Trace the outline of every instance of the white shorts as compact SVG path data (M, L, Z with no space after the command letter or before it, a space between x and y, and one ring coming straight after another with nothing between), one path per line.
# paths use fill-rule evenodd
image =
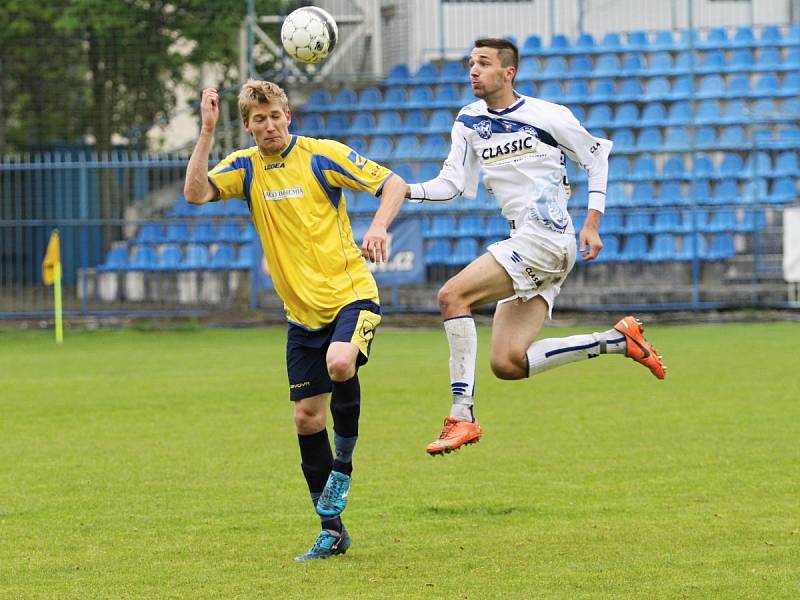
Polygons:
M561 287L575 263L577 247L574 234L551 234L543 233L531 223L527 223L513 232L511 237L490 245L487 249L512 278L515 295L502 301L506 302L518 299L527 301L536 296L540 296L548 303L548 316L552 318L552 310L555 299L560 292Z

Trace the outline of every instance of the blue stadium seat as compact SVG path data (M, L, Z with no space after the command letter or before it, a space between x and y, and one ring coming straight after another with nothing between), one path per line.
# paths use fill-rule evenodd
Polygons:
M324 135L334 138L340 136L345 135L349 132L350 126L348 117L344 114L331 114L327 119Z
M645 260L648 250L647 239L644 234L636 234L625 237L622 251L619 256L619 260L623 262L637 262Z
M766 71L771 72L779 70L782 64L780 51L776 48L763 48L760 52L752 68L753 71L762 72Z
M414 173L415 170L411 164L406 162L394 162L392 165L392 171L403 179L408 182L416 180Z
M572 51L577 54L591 54L597 51L597 45L594 38L591 33L583 32L578 35Z
M176 245L165 245L161 250L158 256L155 270L162 271L174 271L179 269L183 260L183 256L180 248Z
M158 244L164 242L164 237L163 225L160 223L144 223L141 227L134 241L135 244Z
M763 27L758 40L757 45L761 47L776 47L782 45L783 40L781 31L779 27L774 25Z
M317 114L310 114L303 117L297 130L303 135L314 137L321 135L325 129L325 123L321 115Z
M109 249L104 262L97 266L97 272L125 271L128 267L128 256L129 250L126 245L116 245ZM146 246L138 246L142 248Z
M605 214L602 219L601 230L603 234L616 234L621 233L625 230L623 216L620 212L611 212ZM575 231L579 231L578 226ZM582 218L586 218L583 214Z
M169 223L166 230L165 241L169 243L186 243L189 239L189 232L187 224L184 222L177 222L173 223Z
M761 151L754 153L749 153L744 168L744 174L748 177L765 177L770 175L773 171L772 161L770 156L767 152Z
M234 266L237 269L251 270L257 267L256 259L258 255L252 242L241 246L238 253Z
M653 200L653 204L657 206L685 206L688 202L682 191L681 182L670 180L662 183L658 193Z
M519 93L526 96L535 97L537 96L537 88L535 83L529 82L523 82L517 88Z
M601 263L618 261L619 257L620 244L618 236L613 235L607 235L603 237L603 249L595 260Z
M716 184L714 190L712 197L710 199L710 203L716 205L727 205L734 204L740 201L740 194L738 184L736 180L723 180Z
M675 101L678 100L686 100L693 94L693 87L691 77L687 76L681 76L676 78L668 95L667 99Z
M596 77L613 77L618 76L621 71L622 67L621 63L616 54L605 54L600 56L594 66L593 75Z
M150 271L155 270L158 262L158 256L155 248L148 245L142 246L132 246L131 255L128 270L135 271Z
M391 139L387 136L374 136L370 142L366 155L370 159L377 162L382 163L388 162L393 156L393 145Z
M348 146L359 154L366 155L368 144L364 136L350 136L343 142ZM237 203L240 204L245 204L243 203Z
M655 34L654 38L650 46L651 51L656 52L667 52L677 50L678 46L675 42L673 34L671 30L657 30Z
M434 100L432 106L435 108L460 108L460 92L457 86L452 84L440 86L435 92Z
M654 219L651 229L652 233L670 233L679 232L681 229L681 216L679 210L663 210L656 213Z
M621 77L634 77L642 75L646 75L647 69L647 64L643 54L639 53L634 53L625 56L622 63Z
M443 265L447 263L451 256L451 252L450 241L446 239L437 239L432 242L428 248L425 255L425 261L426 265Z
M796 46L800 45L800 24L794 22L789 28L786 34L783 39L782 46Z
M462 83L468 79L468 71L464 64L460 61L452 61L444 64L438 80L443 83Z
M561 84L557 81L547 81L542 86L539 93L539 97L542 99L554 102L560 101L563 94Z
M593 64L591 59L586 56L576 56L569 62L569 77L574 78L581 78L590 77L593 69Z
M739 99L748 97L751 93L749 76L743 75L736 75L730 78L724 92L724 97L728 99Z
M545 55L558 55L569 54L571 50L571 46L568 38L563 34L554 34L551 39L550 44L547 48L542 48L541 53Z
M670 83L666 77L655 77L650 79L649 79L642 97L642 101L649 102L664 100L669 98L671 92L670 87Z
M178 268L184 270L202 270L208 268L210 260L208 246L201 244L189 244L186 249L186 253L181 262L179 263Z
M438 83L439 79L439 72L437 66L432 63L423 63L418 69L416 73L412 76L411 83L413 85L430 85Z
M421 111L409 111L402 123L400 130L395 133L412 135L422 130L426 127L425 114Z
M214 243L217 239L217 234L215 225L210 222L198 222L192 229L189 236L189 241L196 243Z
M421 85L413 88L405 107L411 109L429 109L433 103L434 99L433 87L426 85Z
M359 96L358 105L358 110L376 110L381 107L383 99L380 90L374 87L368 87L363 90Z
M634 133L631 129L620 129L615 131L614 135L612 137L614 144L615 151L619 153L630 153L636 151L636 145Z
M585 121L586 114L584 110L580 104L576 104L571 101L567 100L568 96L565 96L564 102L568 104L569 109L577 120L582 123Z
M628 203L624 184L620 182L613 182L607 185L606 206L610 208L621 207L626 206Z
M425 129L425 133L434 133L438 134L443 133L449 133L453 127L454 119L454 115L447 110L440 109L434 111L431 116L428 124Z
M733 100L728 102L723 112L720 123L728 125L746 124L746 123L750 122L750 111L745 100Z
M589 86L586 81L577 79L569 82L567 85L566 91L562 101L564 103L576 104L585 102L590 95Z
M698 179L713 178L715 175L715 166L710 156L699 154L694 157L694 161L692 163L692 177Z
M457 235L460 237L481 237L484 233L484 222L483 217L476 215L463 215L458 222Z
M520 55L524 57L537 55L540 53L542 46L541 37L535 34L533 34L526 37L523 45L520 49Z
M724 261L736 255L735 243L732 236L723 234L724 235L717 235L712 238L709 248L704 257L705 260L714 261Z
M735 230L736 226L736 213L734 209L727 208L718 210L712 213L710 219L703 228L703 232L715 233L724 232L730 232Z
M457 227L455 217L451 215L434 215L423 229L423 235L427 238L450 238L457 235Z
M669 108L669 114L667 115L666 124L671 126L680 125L687 125L692 122L692 105L686 100L680 100L682 101L672 103Z
M625 233L630 234L645 234L650 233L652 226L652 218L650 212L634 212L628 214L625 221Z
M739 48L751 48L757 46L755 35L751 26L739 26L736 31L734 37L730 42L730 47Z
M676 57L674 61L673 69L671 74L677 76L682 75L686 75L694 69L696 73L699 64L698 60L694 54L689 52L681 52Z
M636 127L639 121L639 113L637 105L633 103L625 103L618 106L614 118L612 126L616 128L627 127Z
M311 93L307 102L303 107L303 112L323 112L328 111L331 107L333 102L330 93L326 90L316 90Z
M700 73L709 74L722 73L726 71L727 67L724 52L715 50L714 51L710 51L705 54L701 65L697 67L696 72Z
M673 73L673 62L671 54L668 52L655 52L650 58L647 68L647 73L650 77L672 75Z
M394 65L387 76L385 83L388 86L407 85L411 80L409 68L407 64L402 63Z
M398 139L392 158L396 160L419 160L421 153L421 148L415 135L405 134Z
M542 75L541 65L538 59L534 58L523 58L520 63L520 68L517 77L517 81L528 81L540 79Z
M589 113L585 122L585 126L589 128L595 128L599 127L603 128L611 126L613 122L612 108L606 104L596 104L590 108Z
M591 102L614 102L618 101L614 82L610 79L599 79L594 81L591 97Z
M208 264L208 269L221 270L226 270L234 268L235 262L235 251L232 245L227 243L218 245Z
M667 179L680 180L689 178L689 174L686 168L683 157L679 156L673 156L666 160L662 168L661 179Z
M784 100L781 107L781 115L783 119L793 121L800 121L800 98L795 97Z
M706 205L710 203L711 197L711 192L710 185L708 180L695 179L690 184L687 199L690 203L693 198L695 204Z
M643 31L632 31L627 33L627 38L626 51L649 51L649 39L647 33Z
M437 159L444 160L449 153L450 148L450 144L443 136L434 134L426 137L417 154L418 158L425 160ZM403 157L409 159L414 157Z
M376 122L374 116L368 112L360 112L355 115L350 126L350 135L366 135L376 130Z
M634 181L642 180L651 181L656 178L656 167L655 160L650 156L640 156L635 161L631 172L629 178Z
M744 164L742 158L737 154L725 154L720 164L719 171L719 177L725 179L734 179L744 177Z
M800 164L798 160L798 154L794 151L783 151L776 157L773 175L780 177L795 177L800 176Z
M720 123L722 115L721 107L718 101L714 100L706 100L700 102L697 109L696 118L696 122L701 125L706 125Z
M332 104L329 108L329 110L343 111L352 110L357 106L358 100L356 92L351 89L344 88L339 90L334 96Z
M753 53L748 49L737 49L731 56L730 61L725 71L729 73L742 72L750 72L754 64Z
M565 58L561 56L553 56L546 59L544 63L544 67L540 77L546 79L556 79L560 80L564 79L568 71L567 63Z
M622 102L640 102L645 93L640 79L636 78L630 78L628 79L623 79L618 91L617 101Z
M381 106L382 110L401 110L406 108L407 101L408 101L405 89L400 87L388 88L384 96Z
M221 223L217 231L216 237L216 241L232 243L237 243L241 241L242 237L242 231L239 222L231 220Z
M685 151L689 149L689 136L687 130L683 127L672 127L667 129L664 138L664 142L663 149L670 151Z
M697 46L700 49L714 49L727 48L729 45L726 28L721 27L716 27L707 31L705 37L700 40Z
M636 146L636 150L640 152L655 152L661 150L664 142L662 134L660 129L656 127L649 127L641 129Z
M400 113L396 111L384 111L379 113L375 130L371 133L379 135L390 135L399 134L402 130L402 119Z
M484 233L490 237L508 237L509 229L507 221L500 215L495 214L487 217Z
M638 207L651 206L655 204L655 192L652 184L648 182L642 182L635 184L631 196L631 205Z
M697 99L722 98L725 94L724 90L725 86L723 78L721 75L708 75L700 79L699 86L696 95Z
M720 134L718 145L719 148L725 150L733 150L740 149L746 145L747 143L744 130L741 126L730 126L723 128Z
M777 177L772 184L772 190L765 199L768 203L779 204L794 202L798 198L797 189L797 182L795 177Z
M707 244L705 238L699 234L685 236L683 239L680 248L676 255L676 259L682 261L692 261L696 255L701 261L707 256Z
M622 44L620 34L616 32L607 32L598 47L598 51L604 53L617 53L622 52L624 48Z
M663 103L647 103L642 112L640 121L640 125L644 127L653 126L660 127L665 125L667 121L667 112Z
M677 254L675 237L670 233L661 233L654 236L653 243L650 249L644 259L647 262L667 262L675 260Z
M800 48L796 48L789 51L784 58L784 59L778 69L782 71L796 73L800 68Z
M771 143L770 147L777 150L786 150L800 148L800 127L796 126L784 126L778 133L777 140Z
M740 222L737 222L735 231L745 233L763 230L767 226L766 215L763 210L746 210Z

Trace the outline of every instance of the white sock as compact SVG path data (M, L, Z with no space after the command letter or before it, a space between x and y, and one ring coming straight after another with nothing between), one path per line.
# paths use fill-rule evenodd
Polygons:
M551 338L538 341L533 343L526 352L528 360L528 375L532 376L543 372L552 368L580 360L593 358L606 353L624 353L626 346L625 337L616 330L612 329L605 332L572 336L563 338Z
M474 320L471 315L444 320L444 326L450 350L449 367L453 400L450 416L463 421L474 421L473 410L473 401L476 359L477 359L477 334Z

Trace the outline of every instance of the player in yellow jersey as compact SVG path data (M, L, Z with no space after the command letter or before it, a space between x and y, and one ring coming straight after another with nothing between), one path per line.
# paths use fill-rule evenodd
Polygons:
M219 96L214 88L203 89L201 103L202 128L187 168L184 195L193 204L236 198L247 200L254 226L260 238L276 290L284 302L289 325L287 340L287 368L303 473L323 528L311 549L296 560L318 559L345 553L351 542L340 516L347 503L352 473L352 455L357 440L360 405L359 367L367 362L374 333L381 320L377 286L363 259L381 263L387 259L387 230L403 203L407 187L404 181L390 170L363 157L342 143L289 134L291 114L285 92L275 83L249 80L240 91L239 103L244 129L254 138L255 146L234 152L208 172L209 155L219 114ZM380 198L380 204L360 247L354 242L343 189L368 192ZM333 423L335 458L332 452L326 427L329 397Z

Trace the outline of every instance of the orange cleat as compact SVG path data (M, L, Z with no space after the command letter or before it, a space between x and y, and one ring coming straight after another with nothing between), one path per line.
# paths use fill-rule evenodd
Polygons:
M664 379L666 368L661 361L661 357L654 348L645 339L643 335L644 329L641 321L632 316L626 316L615 325L614 329L623 335L626 339L626 356L629 357L650 369L653 375L660 379Z
M427 453L433 456L449 453L458 449L463 445L467 445L475 443L479 441L482 435L480 425L476 422L460 421L451 417L446 417L443 428L438 439L432 443L428 445L426 449Z

